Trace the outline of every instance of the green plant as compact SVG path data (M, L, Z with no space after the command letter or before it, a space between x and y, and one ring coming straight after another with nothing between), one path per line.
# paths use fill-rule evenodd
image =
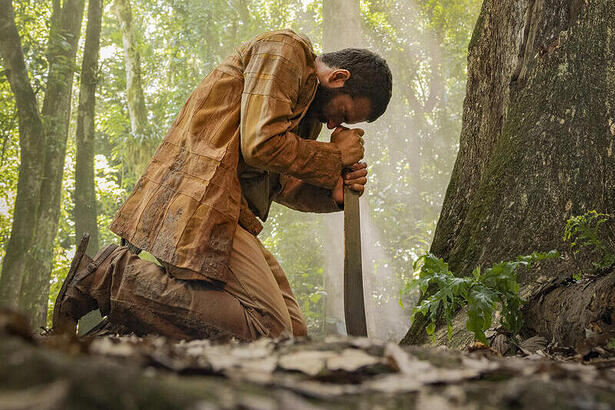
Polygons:
M605 231L601 229L602 225L615 217L609 214L599 213L593 210L582 215L571 217L567 222L565 227L563 240L570 243L570 247L574 256L584 248L588 248L597 252L600 256L600 261L591 263L599 271L607 270L615 264L615 254L608 246L606 242Z
M413 265L419 276L410 285L418 286L424 299L413 310L413 318L418 312L427 317L429 321L426 330L433 340L438 319L442 317L447 321L449 338L452 332L452 317L459 308L467 306L467 317L466 326L469 331L473 332L477 340L487 344L485 332L491 325L493 313L501 306L501 324L514 335L518 333L522 324L521 306L524 302L519 293L520 288L515 273L520 266L528 266L540 260L560 256L556 250L544 253L535 252L530 255L518 257L515 261L500 262L486 269L477 266L469 277L457 277L449 269L447 263L430 253L421 256Z

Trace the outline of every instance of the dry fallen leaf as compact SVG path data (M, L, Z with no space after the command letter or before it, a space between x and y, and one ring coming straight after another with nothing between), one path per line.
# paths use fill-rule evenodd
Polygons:
M327 359L326 364L327 370L336 371L340 370L348 372L354 372L364 367L378 364L385 363L383 359L372 356L361 350L355 349L344 349L341 353Z
M284 355L279 358L279 367L285 370L295 371L299 371L310 376L314 376L321 372L325 367L326 360L335 356L335 353L331 351L311 351L300 351Z
M526 355L529 356L538 352L539 351L545 351L547 347L547 340L543 337L539 336L535 336L524 340L519 345L520 350Z
M90 346L90 352L92 353L112 356L127 357L137 354L137 351L130 342L124 339L117 339L106 337L104 338L97 338L93 340Z

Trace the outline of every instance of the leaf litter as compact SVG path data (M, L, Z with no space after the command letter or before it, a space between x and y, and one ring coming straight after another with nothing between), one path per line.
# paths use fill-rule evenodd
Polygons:
M208 340L175 341L155 336L140 337L134 336L107 335L84 339L62 336L47 336L28 338L18 325L8 325L0 320L0 335L13 337L34 348L54 350L71 357L80 356L80 363L102 359L119 365L140 368L145 377L161 378L166 374L199 383L211 380L227 387L218 390L219 401L232 404L212 408L291 408L282 406L282 401L295 408L313 409L313 402L345 402L359 398L364 402L412 397L413 404L433 405L447 403L448 408L463 408L469 404L487 400L498 408L503 401L511 400L514 405L526 394L530 404L544 396L544 389L555 389L557 396L570 396L570 400L577 400L576 394L592 406L598 402L600 408L615 408L615 364L612 348L595 348L590 355L547 343L544 339L534 338L518 343L521 356L503 357L491 347L478 345L467 351L457 351L439 347L402 346L369 338L328 337L323 340L287 339L261 339L251 343L221 343ZM253 386L259 391L269 391L269 396L245 394L235 395L236 386Z

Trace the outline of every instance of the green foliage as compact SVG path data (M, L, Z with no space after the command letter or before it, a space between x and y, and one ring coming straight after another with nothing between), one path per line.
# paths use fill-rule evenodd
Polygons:
M577 255L581 250L585 248L598 253L599 261L592 263L595 269L599 271L605 271L615 265L615 253L612 247L609 247L607 242L609 231L612 235L612 229L608 226L607 222L615 218L613 215L601 213L592 210L582 215L576 216L569 218L565 227L563 240L570 243L570 247L574 255Z
M429 247L458 145L462 104L465 88L467 45L482 0L360 0L365 45L384 56L393 70L396 88L387 114L376 123L366 125L366 160L370 166L369 186L363 201L374 229L372 246L381 253L365 267L366 275L372 268L377 281L369 296L379 307L399 297L399 284L408 280L407 266ZM103 16L96 107L96 194L101 246L117 239L107 228L114 214L130 192L152 154L196 85L241 42L266 30L289 28L308 34L318 53L322 43L322 0L274 0L132 0L132 12L141 60L141 71L149 120L148 135L131 135L126 102L126 76L121 35L116 18L107 5ZM329 267L326 256L334 251L323 246L322 236L330 235L325 219L274 206L260 239L280 261L303 310L312 334L320 333L339 296L325 291L326 275L342 275ZM0 244L3 249L9 238L19 167L19 134L14 99L3 70L0 66L0 170L3 176L0 186ZM12 1L32 84L41 103L48 69L47 48L52 2ZM69 140L63 186L61 220L55 247L50 297L52 303L74 251L73 199L74 177L72 170L76 151ZM71 129L75 126L78 98L73 98ZM406 294L407 305L414 298ZM329 133L325 131L322 138L328 140Z
M433 338L438 320L442 318L447 322L449 337L451 337L453 316L461 307L467 307L467 317L466 326L468 330L474 333L476 339L487 344L485 332L491 325L494 312L501 306L501 324L513 334L517 334L522 327L522 317L520 309L524 301L520 297L515 271L520 267L527 267L538 261L559 256L557 250L544 253L535 252L530 255L518 257L515 261L501 262L483 270L478 265L469 277L457 277L450 271L446 262L430 253L421 256L414 264L414 268L418 273L418 277L408 286L418 286L424 299L413 311L413 318L418 312L427 317L429 321L425 331Z

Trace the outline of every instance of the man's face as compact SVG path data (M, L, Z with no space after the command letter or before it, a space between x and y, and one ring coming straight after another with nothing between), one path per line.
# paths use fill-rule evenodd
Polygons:
M371 112L371 104L368 98L364 97L358 98L354 98L336 88L330 88L319 84L315 97L308 111L308 115L326 124L328 129L333 129L342 124L352 124L367 121Z

